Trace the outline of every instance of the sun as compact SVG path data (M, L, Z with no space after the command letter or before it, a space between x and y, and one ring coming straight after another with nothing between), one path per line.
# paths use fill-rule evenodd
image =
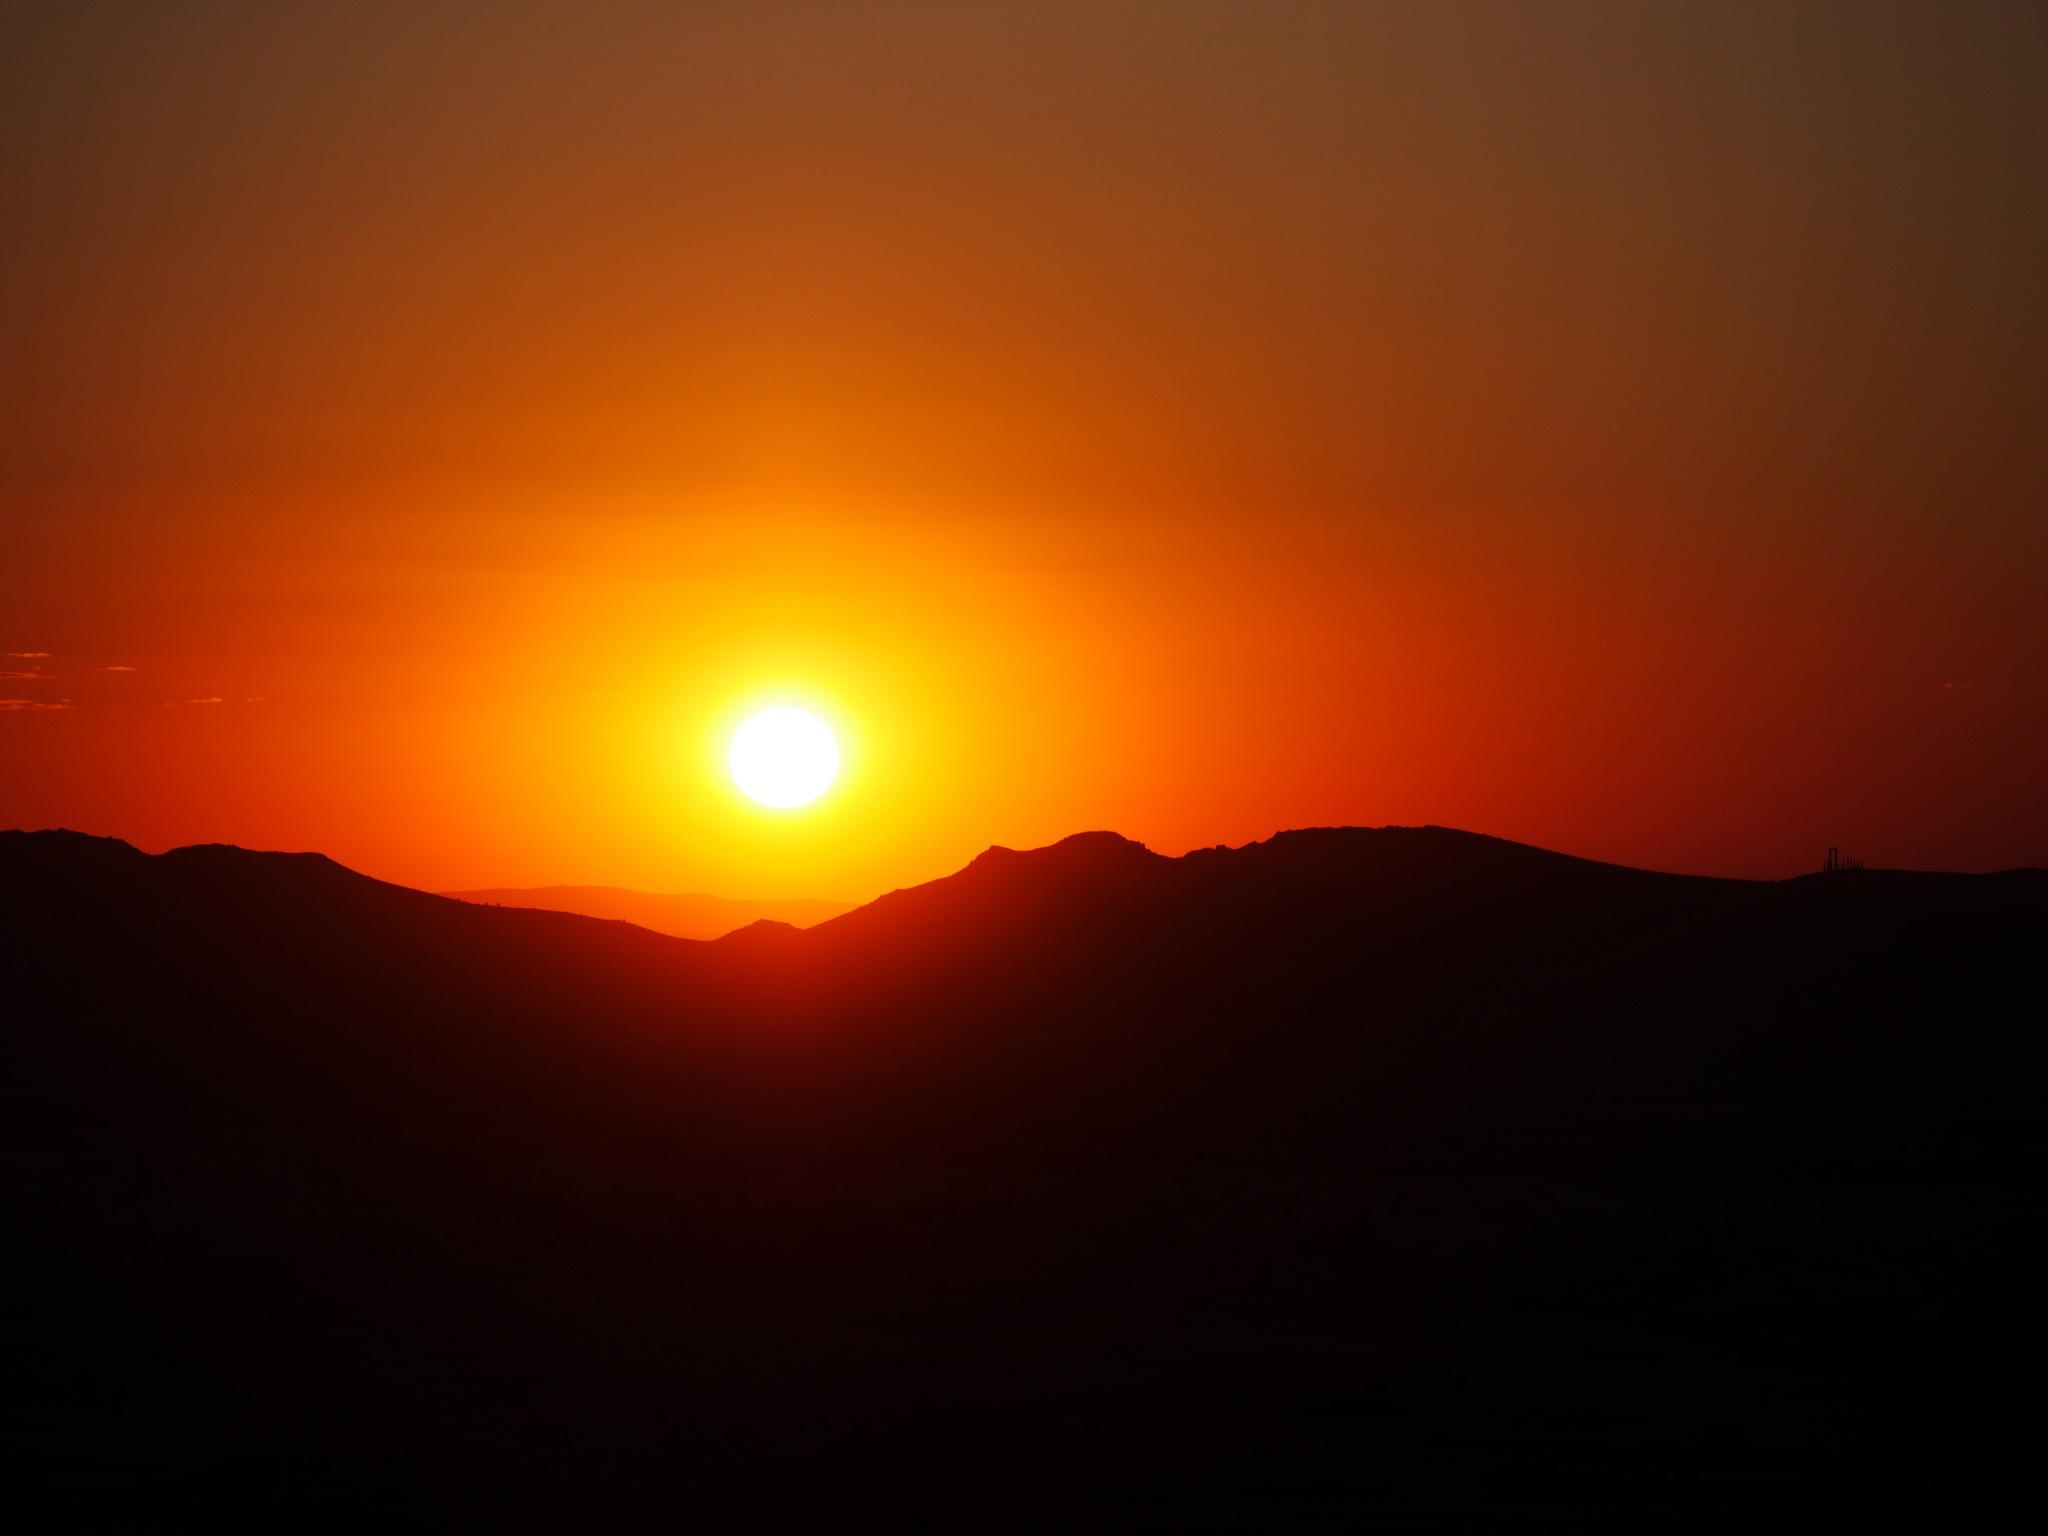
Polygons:
M779 809L797 808L816 800L835 781L840 765L839 747L830 729L816 715L787 706L769 709L749 717L733 735L727 760L735 783L749 797L763 806Z

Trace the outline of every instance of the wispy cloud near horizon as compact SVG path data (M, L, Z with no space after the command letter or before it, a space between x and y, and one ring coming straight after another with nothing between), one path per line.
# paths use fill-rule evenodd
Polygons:
M41 712L69 710L72 706L69 700L44 701L16 698L0 698L0 712Z

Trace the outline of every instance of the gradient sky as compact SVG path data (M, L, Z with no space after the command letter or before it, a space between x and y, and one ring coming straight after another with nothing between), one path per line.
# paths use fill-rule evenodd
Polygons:
M1167 852L1315 823L1444 822L1628 863L1751 876L1802 871L1832 842L1871 862L1982 869L2048 860L2048 9L2038 4L827 4L117 5L11 4L0 19L0 651L0 825L68 825L157 847L208 839L325 851L368 873L432 887L568 882L855 898L945 872L981 849L1111 826ZM847 772L825 801L794 815L749 808L723 780L719 742L747 706L805 702L840 728Z

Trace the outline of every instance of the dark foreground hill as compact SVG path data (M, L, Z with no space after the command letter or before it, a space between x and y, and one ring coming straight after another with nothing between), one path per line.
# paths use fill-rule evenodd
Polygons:
M451 898L481 904L559 911L633 923L656 932L684 938L713 939L758 921L775 921L806 928L850 910L853 904L815 899L745 900L702 894L655 894L613 887L553 886L528 888L496 888L442 892Z
M76 834L0 834L0 923L8 948L0 1091L6 1233L4 1438L10 1498L54 1529L196 1528L232 1514L303 1527L618 1531L755 1528L1350 1530L1763 1523L1829 1528L1900 1519L1992 1529L2037 1519L2037 1131L2048 877L1860 872L1761 885L1646 874L1441 829L1330 829L1168 860L1106 833L1023 854L994 848L961 872L802 931L767 923L703 944L565 914L472 906L363 879L319 857L194 847L158 857Z

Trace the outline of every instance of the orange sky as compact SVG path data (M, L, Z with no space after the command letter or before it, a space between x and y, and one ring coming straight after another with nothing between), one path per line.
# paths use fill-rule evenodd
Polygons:
M1796 872L1834 842L1872 862L1978 868L2048 861L2048 212L2048 26L2034 7L785 5L364 6L322 18L253 4L160 16L85 4L0 21L0 189L9 209L0 310L0 650L0 738L0 825L69 825L158 847L201 839L321 849L366 872L433 887L569 882L855 899L952 869L981 848L1108 825L1170 852L1308 823L1441 821L1629 862L1722 873ZM777 816L739 801L719 769L719 737L751 702L806 702L841 729L847 771L817 807Z

